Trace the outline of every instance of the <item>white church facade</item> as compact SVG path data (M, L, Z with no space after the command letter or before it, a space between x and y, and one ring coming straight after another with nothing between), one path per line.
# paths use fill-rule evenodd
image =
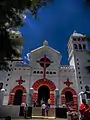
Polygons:
M55 90L58 89L59 91L59 105L63 105L64 104L67 106L71 105L74 109L78 110L78 104L80 100L81 97L84 97L79 93L82 93L86 91L88 91L87 100L89 100L90 99L89 94L90 80L90 73L86 70L90 68L89 67L90 56L88 46L88 42L85 36L76 32L71 35L68 43L69 65L62 65L60 64L62 56L61 56L60 52L54 49L49 46L47 41L44 41L43 45L40 47L36 49L31 51L29 54L30 59L30 63L28 64L21 64L21 63L17 61L11 62L10 63L11 70L7 72L1 71L0 74L0 83L2 83L5 90L5 93L3 103L5 105L20 105L25 102L28 106L29 100L29 92L30 88L33 88L33 101L37 101L38 105L42 99L43 99L46 103L50 97L50 100L51 106L55 106Z

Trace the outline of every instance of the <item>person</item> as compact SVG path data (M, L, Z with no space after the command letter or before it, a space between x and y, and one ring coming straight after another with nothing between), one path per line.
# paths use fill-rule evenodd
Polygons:
M46 108L46 116L48 116L49 107L47 103Z
M90 120L90 107L88 108L84 111L84 119L86 120Z
M24 107L24 118L27 118L27 109L28 111L27 103Z
M87 110L89 108L88 104L87 104L85 99L82 99L82 104L81 104L79 109L81 116L81 120L84 120L85 112L84 114L85 110Z
M37 102L35 100L34 103L34 107L36 107Z
M44 102L43 102L41 107L42 111L42 116L45 116L45 110L46 106Z
M50 108L50 97L48 100L48 105Z

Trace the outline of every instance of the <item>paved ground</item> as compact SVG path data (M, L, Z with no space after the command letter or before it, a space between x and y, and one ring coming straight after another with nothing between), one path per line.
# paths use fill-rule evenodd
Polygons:
M44 120L42 119L12 119L15 120ZM60 118L56 118L55 120L68 120L66 119ZM55 119L50 119L50 120L54 120ZM44 119L47 120L49 119Z

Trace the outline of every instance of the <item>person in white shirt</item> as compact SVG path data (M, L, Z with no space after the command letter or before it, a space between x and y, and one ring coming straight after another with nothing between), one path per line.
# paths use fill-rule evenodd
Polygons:
M46 107L45 103L42 103L41 110L42 108L42 116L45 116L45 111Z
M48 105L50 108L50 97L48 100Z

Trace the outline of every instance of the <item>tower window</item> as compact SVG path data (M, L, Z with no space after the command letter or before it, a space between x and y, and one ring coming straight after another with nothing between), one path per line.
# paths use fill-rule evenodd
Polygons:
M37 74L39 74L39 71L37 71Z
M83 49L86 49L86 44L83 44Z
M56 72L53 72L53 74L56 74Z
M76 38L73 38L73 41L76 41Z
M40 71L40 74L43 74L43 71Z
M79 76L79 79L81 79L81 76Z
M82 84L82 81L80 81L80 84Z
M79 49L82 49L82 47L80 43L79 45Z
M80 88L83 89L83 87Z
M76 64L79 65L79 63Z
M78 48L76 44L74 44L74 49L78 49Z
M3 87L3 83L1 81L0 86L0 91Z

